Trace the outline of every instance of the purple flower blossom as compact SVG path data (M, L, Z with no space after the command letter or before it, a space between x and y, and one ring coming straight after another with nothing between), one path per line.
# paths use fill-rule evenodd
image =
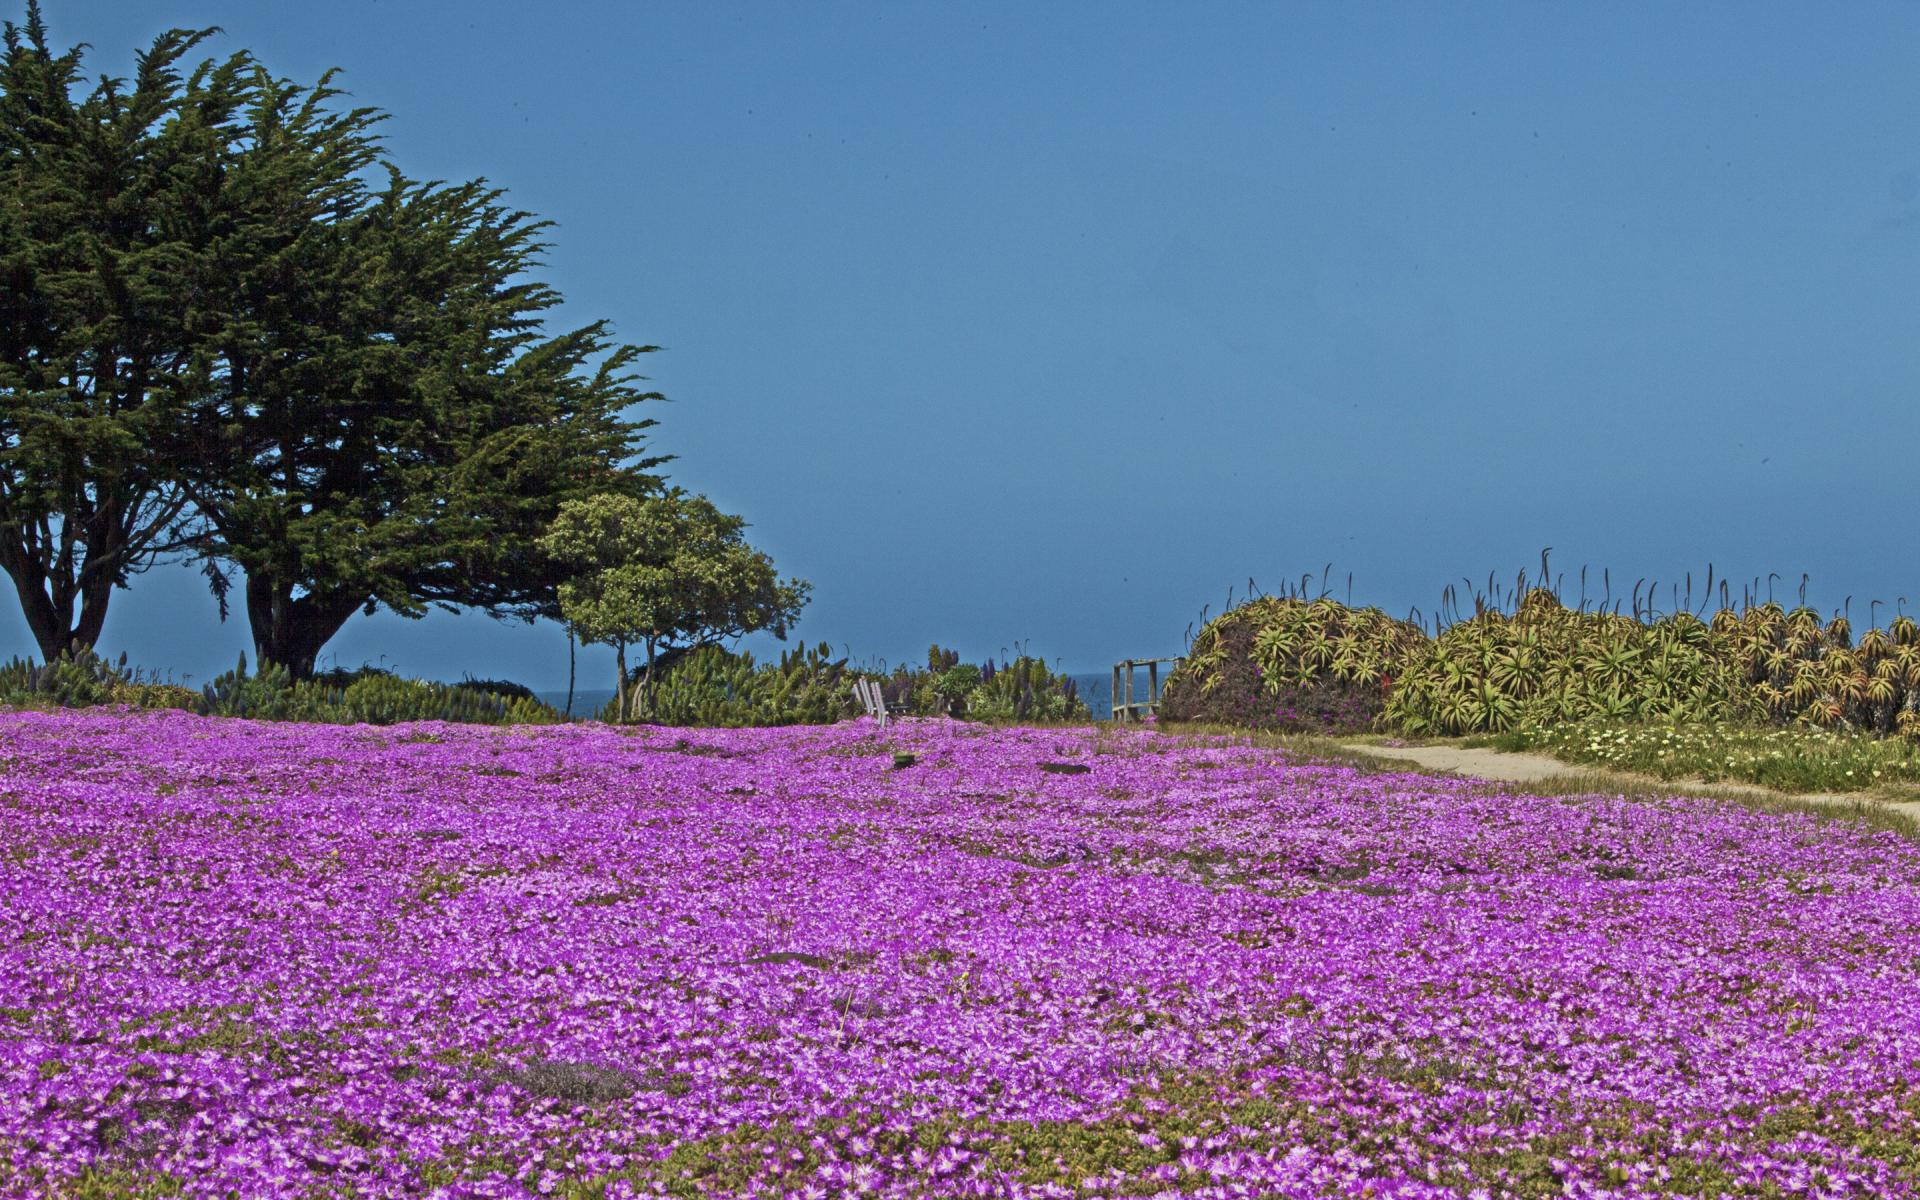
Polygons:
M1358 773L1233 744L1130 730L991 729L937 721L777 730L310 726L100 711L0 714L0 1195L172 1179L184 1196L371 1196L705 1195L1386 1197L1920 1194L1920 849L1894 835L1699 800L1525 797L1469 781ZM1085 775L1036 771L1065 758L1093 767ZM917 755L913 771L890 770L894 749Z

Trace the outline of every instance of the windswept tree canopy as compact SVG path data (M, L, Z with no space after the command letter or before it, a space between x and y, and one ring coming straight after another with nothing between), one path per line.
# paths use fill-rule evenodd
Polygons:
M193 329L202 320L200 282L212 230L208 183L231 137L241 59L205 66L183 79L177 65L207 34L170 31L138 58L132 80L105 79L83 91L80 50L54 54L37 4L30 4L24 29L7 23L0 72L0 566L10 578L43 657L92 646L101 631L113 590L187 540L190 517L179 481L152 449L165 439L205 376Z
M172 31L141 56L133 85L108 80L78 101L80 52L52 55L37 4L21 32L8 27L0 107L0 261L0 554L47 654L97 636L110 588L166 551L190 549L203 563L225 610L231 568L239 568L258 658L306 674L325 643L355 611L476 607L504 617L556 614L553 568L534 542L566 500L657 489L632 406L651 397L631 368L650 347L614 343L603 322L553 332L545 324L560 295L532 279L547 224L506 205L496 187L410 180L383 157L374 109L341 107L328 76L309 88L273 76L244 53L181 75L176 64L211 32Z
M342 215L313 221L250 213L225 252L222 291L227 322L213 359L214 382L188 414L184 485L210 526L209 551L239 565L246 574L246 606L262 656L301 671L352 612L381 605L411 617L439 604L528 617L552 610L554 578L533 543L565 500L605 492L636 494L658 484L643 472L663 460L638 457L640 432L653 422L628 420L623 410L653 395L638 390L628 368L648 347L613 345L602 323L550 336L540 319L560 298L552 289L520 278L534 263L543 224L498 204L500 193L481 184L423 185L392 172L382 188L354 194ZM268 171L328 171L330 139L351 136L310 118L310 99L288 120L262 132Z
M479 182L449 185L411 181L389 165L377 188L365 178L376 151L366 110L333 111L327 82L309 90L262 77L255 81L238 152L227 172L222 209L229 233L211 248L220 326L210 332L210 385L190 404L180 460L185 489L210 528L206 549L245 572L247 610L260 656L304 674L327 639L356 611L383 606L416 617L435 605L530 617L553 609L553 577L533 542L566 500L603 492L636 494L658 484L643 472L664 460L639 457L641 431L654 422L629 420L624 410L647 398L629 368L649 347L613 344L603 322L551 335L542 324L560 294L524 276L537 262L545 223L501 204L502 193Z

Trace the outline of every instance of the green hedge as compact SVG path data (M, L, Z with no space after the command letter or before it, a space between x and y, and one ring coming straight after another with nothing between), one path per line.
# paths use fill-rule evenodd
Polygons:
M17 659L0 666L0 704L34 707L83 707L121 703L146 708L174 708L206 715L330 723L388 724L424 720L490 724L547 724L563 719L518 686L490 680L449 685L401 678L373 668L296 681L283 669L270 665L250 674L243 655L237 667L198 690L148 679L126 668L124 656L117 665L85 652L44 664Z

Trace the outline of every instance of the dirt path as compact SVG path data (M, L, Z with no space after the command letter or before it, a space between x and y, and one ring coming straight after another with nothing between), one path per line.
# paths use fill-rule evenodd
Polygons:
M1531 782L1573 773L1577 769L1555 758L1529 753L1510 753L1486 749L1449 746L1401 747L1353 744L1344 748L1382 758L1407 761L1427 770L1442 771L1497 781Z
M1425 771L1443 772L1493 781L1529 783L1564 776L1579 776L1597 773L1592 769L1544 755L1454 746L1396 747L1350 743L1343 748L1378 758L1405 761ZM1824 804L1849 805L1864 801L1880 803L1891 810L1920 820L1920 801L1882 801L1863 794L1813 793L1789 794L1731 781L1710 784L1699 780L1662 781L1651 777L1628 777L1682 794L1695 787L1721 792L1738 792L1762 797L1775 796Z

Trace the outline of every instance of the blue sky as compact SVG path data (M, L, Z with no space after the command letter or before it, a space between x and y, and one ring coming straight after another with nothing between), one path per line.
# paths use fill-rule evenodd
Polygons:
M277 73L306 81L335 66L354 101L385 109L391 155L418 178L488 178L556 225L547 270L577 323L605 316L622 338L665 346L646 366L669 402L651 407L673 479L748 517L755 540L816 589L797 636L897 662L940 640L973 658L1021 643L1076 671L1179 649L1188 623L1250 577L1266 588L1329 563L1357 601L1430 609L1446 582L1553 559L1623 578L1812 573L1818 603L1920 597L1920 13L1913 5L770 5L237 0L50 0L55 42L90 42L92 71L127 74L135 50L168 25L224 27L212 50L251 49ZM565 683L562 635L467 614L416 621L356 617L328 649L343 664L382 660L410 674ZM219 626L199 580L176 569L151 574L117 598L102 646L199 681L227 667L248 640L242 620ZM0 611L0 654L31 649L17 611Z

